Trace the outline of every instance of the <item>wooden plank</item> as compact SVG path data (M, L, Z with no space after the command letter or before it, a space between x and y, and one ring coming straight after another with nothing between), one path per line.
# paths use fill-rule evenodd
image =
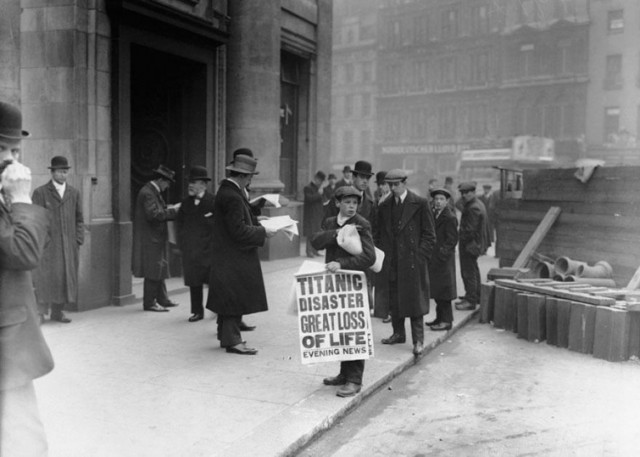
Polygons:
M514 263L513 268L524 268L533 254L538 248L551 227L558 217L561 211L559 207L551 207L536 229L534 233L527 243Z
M558 289L542 286L538 286L533 284L521 283L513 280L499 279L495 281L497 285L504 287L536 293L542 294L574 301L600 306L614 306L616 301L614 298L598 296Z
M632 291L637 289L640 284L640 267L638 267L638 268L626 287L627 290Z

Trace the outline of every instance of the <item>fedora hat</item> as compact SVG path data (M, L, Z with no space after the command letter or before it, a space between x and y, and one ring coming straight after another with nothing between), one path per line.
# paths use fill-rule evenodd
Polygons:
M352 172L351 167L349 165L345 165L343 168L342 172L344 173L348 173Z
M255 175L260 173L255 171L257 166L257 160L247 155L240 154L235 157L233 162L225 168L227 170L243 174L247 174Z
M371 162L370 163L366 161L357 161L352 172L355 174L367 176L369 177L373 175Z
M161 164L162 165L159 165L157 169L152 171L155 173L155 174L170 181L175 183L175 178L174 180L175 173L174 171L165 166Z
M22 115L19 108L11 104L4 102L0 102L0 136L7 139L18 140L30 136L29 132L22 130Z
M208 177L206 168L202 166L192 166L190 170L189 175L187 179L189 181L201 180L205 181L209 181L212 179Z
M234 159L239 155L245 155L253 158L255 156L254 155L251 149L247 148L239 148L234 151L233 154L232 153Z
M385 171L380 171L376 173L376 184L380 185L384 183L387 172Z
M70 169L71 167L69 166L67 158L63 156L54 156L51 160L51 166L47 168L51 169L49 170L66 169Z

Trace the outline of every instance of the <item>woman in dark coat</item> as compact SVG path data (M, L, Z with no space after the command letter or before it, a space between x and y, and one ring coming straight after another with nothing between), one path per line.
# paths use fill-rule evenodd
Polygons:
M455 257L455 250L458 240L458 221L448 204L451 194L445 189L434 189L430 193L433 200L436 236L436 242L433 255L429 266L430 288L431 296L436 302L436 319L426 324L434 331L441 331L451 329L453 318L451 301L457 297L456 284Z

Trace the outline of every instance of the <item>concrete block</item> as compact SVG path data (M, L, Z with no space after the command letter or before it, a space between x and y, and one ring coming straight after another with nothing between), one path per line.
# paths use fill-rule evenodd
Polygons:
M640 312L629 312L630 325L629 346L629 357L635 357L640 358Z
M74 59L75 55L74 50L74 40L75 30L58 30L54 31L46 32L45 53L46 65L50 67L70 67L74 66Z
M96 77L97 83L96 87L97 97L97 104L101 106L110 106L111 101L110 82L110 74L106 72L96 71Z
M479 323L488 323L493 320L493 316L495 296L495 284L491 282L481 284L480 311Z
M75 28L75 9L73 5L66 5L64 6L54 6L45 8L45 22L46 30L66 30Z
M97 49L96 66L96 70L102 71L109 72L111 67L110 56L110 47L111 45L110 38L102 36L98 36L96 42Z
M546 340L546 320L545 307L546 297L541 295L528 295L527 300L528 341L539 342Z
M547 344L557 346L558 344L558 312L557 299L551 297L547 297L545 304L546 332L546 336Z
M556 299L557 313L557 346L563 348L568 348L570 319L570 316L572 301L563 299Z
M40 30L44 30L45 26L45 9L41 8L28 8L24 9L20 17L21 27L21 32L32 32Z
M528 339L528 319L527 302L527 298L528 294L521 293L517 295L517 312L518 316L517 323L518 337L524 339Z
M628 311L605 307L598 307L596 311L596 317L594 341L593 354L594 357L611 361L623 361L629 358L630 317Z
M569 344L568 348L573 351L589 354L593 353L593 346L595 330L595 324L596 306L586 304L578 302L572 302L571 308L569 328Z
M40 31L35 31L33 32L22 32L20 38L21 66L24 68L45 67L47 66L46 57L46 40L45 33Z
M47 100L47 86L49 83L47 76L47 69L43 67L36 68L24 68L21 72L22 100L25 103L40 103Z

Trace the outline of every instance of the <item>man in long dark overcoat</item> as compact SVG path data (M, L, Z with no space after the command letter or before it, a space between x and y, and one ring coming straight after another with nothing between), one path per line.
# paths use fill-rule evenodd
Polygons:
M464 204L460 221L459 236L459 254L461 274L465 289L465 297L455 305L457 310L474 310L480 299L481 279L478 264L478 258L485 253L490 244L487 227L486 212L484 205L476 196L476 182L466 182L459 185L459 191Z
M79 249L84 241L84 225L81 196L80 191L67 183L69 165L66 157L56 156L51 159L50 169L52 178L48 183L35 189L32 197L33 203L46 208L50 219L49 241L46 247L39 267L34 273L34 280L41 321L51 308L51 320L66 323L72 322L63 312L66 306L77 302L79 255Z
M306 252L307 256L313 258L319 254L312 246L310 241L313 234L319 230L323 220L324 207L323 206L323 185L326 175L321 171L317 171L312 181L303 189L304 200L303 209L304 207L303 232L307 239L306 246Z
M257 160L246 155L237 155L231 165L225 167L229 172L228 178L222 181L217 193L214 206L213 251L217 258L212 262L209 285L210 288L206 308L218 314L218 338L222 347L229 353L252 355L257 354L257 349L247 347L241 336L240 323L243 315L266 311L268 307L258 250L265 242L266 238L275 235L277 231L263 227L253 213L244 190L256 172Z
M0 101L0 456L27 455L47 455L47 440L38 409L33 380L50 372L54 365L50 350L43 336L37 317L37 306L33 288L31 272L38 265L45 246L48 228L48 217L44 208L30 203L31 173L28 168L17 162L21 149L21 139L29 135L22 127L22 116L18 107Z
M188 196L182 202L176 218L178 245L181 251L182 259L184 282L190 289L191 315L187 321L194 322L204 319L203 297L203 285L209 282L210 266L214 256L212 249L213 237L213 216L215 197L206 187L211 179L208 177L206 168L201 166L193 166L188 177Z
M405 343L406 339L404 321L405 317L410 317L413 343L413 353L418 356L423 352L424 336L423 316L428 313L430 296L428 270L427 264L431 257L435 241L434 219L427 200L408 190L406 186L407 176L403 170L397 169L388 172L385 179L390 185L393 195L381 203L378 209L374 231L374 239L377 246L386 253L382 269L375 282L386 281L389 293L389 306L392 319L393 333L391 337L382 340L383 344Z
M451 195L445 188L437 188L430 191L435 221L436 241L432 257L429 263L430 295L436 302L436 318L427 324L433 331L443 331L451 329L453 320L452 301L457 296L456 285L455 248L458 242L458 223L457 218L448 205Z
M174 181L175 172L162 165L154 171L156 178L143 186L137 196L134 216L133 233L133 255L132 264L134 276L144 278L143 295L143 309L147 311L162 312L168 311L167 307L178 306L169 300L165 283L165 279L169 277L169 272L167 256L168 242L168 232L167 221L175 219L180 205L166 205L162 194Z

